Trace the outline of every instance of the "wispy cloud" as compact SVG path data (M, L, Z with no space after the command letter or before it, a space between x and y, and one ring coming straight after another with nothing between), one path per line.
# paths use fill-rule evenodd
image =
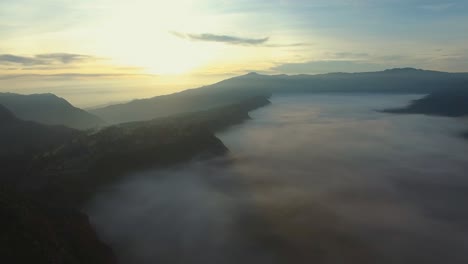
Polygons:
M9 54L0 54L0 80L23 79L33 78L52 79L90 79L129 78L155 77L155 75L146 73L143 68L139 67L129 66L114 65L106 58L89 55L70 53L45 53L27 56Z
M0 80L18 79L25 78L32 78L36 77L41 78L57 78L64 79L97 78L105 78L128 77L144 77L153 78L158 76L156 75L148 74L126 73L63 73L61 74L12 74L4 75L0 74Z
M325 53L325 56L330 59L344 59L342 60L351 59L349 60L356 59L360 59L369 57L370 55L369 53L359 52L358 53L352 52L329 52Z
M268 47L274 48L279 47L300 47L307 46L311 46L314 44L308 43L287 43L285 44L266 44L263 46Z
M58 61L67 64L79 61L82 61L91 59L95 59L97 58L87 55L78 54L62 53L51 53L47 54L41 54L34 56L38 59L44 60L47 61Z
M13 64L32 65L38 65L42 64L41 61L36 59L32 57L26 57L9 54L4 54L0 55L0 64Z
M89 60L93 59L94 60L97 58L87 55L78 54L62 53L50 53L46 54L40 54L32 56L22 56L10 54L0 54L0 65L9 65L16 64L24 66L49 65L54 64L69 64L74 63L80 61Z
M269 40L269 37L259 38L246 38L234 36L224 35L210 34L212 33L195 34L175 32L170 33L177 37L194 41L218 42L235 45L239 45L252 46L261 45L265 43Z

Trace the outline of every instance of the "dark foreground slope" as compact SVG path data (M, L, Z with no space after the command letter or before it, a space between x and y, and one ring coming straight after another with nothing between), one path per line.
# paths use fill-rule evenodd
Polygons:
M30 172L29 164L34 157L50 149L54 149L67 142L83 134L80 131L62 126L55 126L45 125L30 121L21 120L15 116L6 108L0 105L0 171L2 183L7 184L17 181L24 175Z
M10 111L0 104L0 144L2 147L0 150L0 157L22 154L33 154L55 146L62 143L80 134L80 131L63 126L59 126L45 125L30 121L25 121L18 118Z
M380 72L358 73L336 73L317 75L298 75L294 76L282 75L264 75L253 73L225 80L211 85L174 94L133 101L129 103L109 106L93 110L93 113L111 123L117 123L152 119L152 118L172 115L184 112L198 111L230 104L252 96L279 93L305 93L338 92L393 93L428 93L449 87L457 87L468 80L468 74L460 73L450 73L420 70L409 68L388 70Z
M28 264L32 263L39 264L114 264L116 260L111 249L100 241L90 224L87 216L75 210L54 208L43 205L21 196L4 188L0 188L0 263Z
M44 125L30 121L24 121L17 118L7 109L0 105L0 232L0 263L41 263L45 264L54 263L97 263L116 263L112 251L105 245L99 241L86 216L73 208L53 207L27 192L22 194L21 186L37 187L34 180L23 182L24 176L35 172L31 172L31 165L36 156L51 149L55 149L84 134L76 130L62 126L54 126Z
M2 165L14 162L15 166L0 166L0 173L0 246L0 263L105 263L117 263L111 250L99 241L86 216L80 210L82 203L94 195L99 188L121 177L124 173L139 169L165 166L195 158L223 154L228 150L219 139L215 137L214 132L249 118L248 112L269 103L267 97L255 97L232 105L203 112L191 113L144 122L129 123L106 128L93 134L88 134L64 127L48 126L20 120L4 108L0 111L2 139L4 143L10 141L11 149L15 148L21 151L6 151L0 158ZM29 138L25 145L15 135L24 135ZM40 136L29 134L29 130L38 131ZM51 144L42 145L42 137ZM30 145L34 151L26 151Z
M94 128L103 125L103 121L98 117L87 112L72 105L64 99L52 94L40 94L24 95L9 93L0 93L0 103L11 111L18 117L24 120L34 121L39 123L51 125L62 125L77 129L85 129Z

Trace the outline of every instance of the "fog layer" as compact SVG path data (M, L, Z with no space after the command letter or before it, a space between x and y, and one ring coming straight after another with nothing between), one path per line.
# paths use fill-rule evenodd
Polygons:
M168 169L134 173L97 196L87 209L101 237L113 247L122 263L388 263L468 263L468 211L465 206L468 201L468 142L457 136L467 127L457 119L416 115L396 115L381 113L374 110L402 106L421 95L337 95L273 96L271 105L250 113L253 119L218 135L231 151L227 157Z

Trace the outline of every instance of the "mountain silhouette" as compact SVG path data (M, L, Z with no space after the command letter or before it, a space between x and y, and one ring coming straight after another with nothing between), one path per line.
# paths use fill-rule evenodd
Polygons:
M112 105L90 111L110 123L116 123L147 120L154 118L172 115L180 113L204 110L237 102L249 97L260 95L267 95L279 93L321 93L325 92L354 93L430 93L446 87L459 87L468 81L468 73L450 73L407 68L391 69L379 72L355 73L334 73L314 75L264 75L256 73L252 73L232 78L210 85L173 94L132 101L128 103Z
M40 94L24 95L9 93L0 93L0 104L7 108L19 118L24 120L33 121L44 124L51 125L63 125L71 128L80 129L87 129L97 127L102 125L103 121L99 118L81 109L75 107L68 102L68 101L53 94Z

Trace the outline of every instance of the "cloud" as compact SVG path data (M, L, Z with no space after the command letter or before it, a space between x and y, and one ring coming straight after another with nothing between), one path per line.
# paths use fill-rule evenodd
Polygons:
M362 53L344 52L337 52L333 53L326 53L327 57L333 58L336 59L341 59L358 58L365 58L371 56L367 53Z
M300 47L307 46L311 46L314 44L308 43L293 43L287 44L288 43L284 44L267 44L263 46L268 47L273 47L271 48L280 47Z
M219 35L207 33L199 34L189 34L191 33L186 34L178 32L172 32L170 33L177 37L194 41L218 42L235 45L239 45L252 46L261 45L265 43L269 40L269 37L261 38L244 38L235 36L223 35Z
M32 56L22 56L10 54L0 54L0 65L5 65L18 64L24 66L51 65L52 64L69 64L77 62L86 60L97 59L93 57L88 55L77 54L63 53L50 53L46 54L40 54Z
M61 62L65 64L74 63L72 62L87 60L93 58L92 56L79 54L59 53L51 53L47 54L41 54L34 56L39 59L53 61L57 61Z
M362 72L383 70L389 68L379 64L373 63L356 61L342 60L329 60L327 61L312 61L300 63L287 63L276 66L270 69L276 72L287 74L318 74L334 72Z
M0 55L0 64L13 64L32 65L39 65L44 64L40 62L42 61L36 59L32 57L26 57L9 54L4 54Z
M125 77L156 77L157 75L140 73L60 73L58 74L10 74L4 75L0 74L0 80L18 79L23 78L45 78L66 79L92 78L102 78Z
M343 259L360 258L353 263L388 263L388 252L397 252L400 263L451 263L466 258L465 250L467 212L460 206L466 199L468 161L465 144L453 137L453 131L465 128L461 121L456 125L449 120L416 116L409 119L378 113L373 110L388 106L404 105L419 95L308 95L282 96L278 94L272 98L273 104L255 113L255 118L241 126L218 136L230 148L231 154L218 160L201 161L175 166L169 169L141 171L130 175L111 188L98 194L85 208L99 233L121 249L116 251L124 263L242 263L249 264L290 263L344 263ZM427 260L427 248L437 249ZM318 248L332 253L316 254ZM181 256L172 252L185 252ZM340 252L338 259L333 252Z

